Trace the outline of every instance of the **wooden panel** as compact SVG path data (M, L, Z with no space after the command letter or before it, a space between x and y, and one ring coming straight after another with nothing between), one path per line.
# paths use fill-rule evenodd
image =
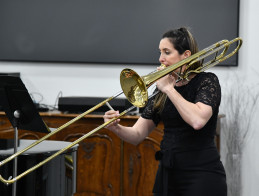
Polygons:
M124 145L124 163L123 168L124 166L123 178L124 182L123 183L123 190L124 196L130 196L134 195L149 196L153 195L152 190L155 178L158 165L158 161L156 161L154 156L156 151L160 150L160 142L162 138L162 132L160 129L156 129L142 142L136 146L129 144L125 142Z
M82 192L93 193L96 195L119 195L119 190L120 185L118 180L120 177L120 155L118 150L116 151L119 147L118 142L114 141L110 136L104 133L99 133L101 134L96 134L88 138L80 143L80 147L78 151L78 167L77 174L78 178L77 185L77 192Z

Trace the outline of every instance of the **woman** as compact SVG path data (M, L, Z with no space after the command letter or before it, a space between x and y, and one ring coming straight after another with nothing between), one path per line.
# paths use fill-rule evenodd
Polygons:
M189 74L188 80L177 81L186 68L186 64L173 72L163 77L156 82L157 90L161 91L155 98L151 99L138 120L132 127L126 127L119 124L119 119L112 123L107 128L114 132L122 139L128 142L136 145L145 139L161 120L164 124L164 136L160 146L161 150L157 152L155 158L160 161L153 191L155 196L168 196L227 196L226 178L224 169L214 142L218 113L221 97L220 85L216 75L212 73ZM159 44L160 56L159 60L161 64L168 66L172 65L199 51L196 43L190 32L185 28L167 31L163 36ZM105 113L104 120L106 122L112 118L118 116L120 112L111 110ZM192 68L199 66L199 63L195 63Z

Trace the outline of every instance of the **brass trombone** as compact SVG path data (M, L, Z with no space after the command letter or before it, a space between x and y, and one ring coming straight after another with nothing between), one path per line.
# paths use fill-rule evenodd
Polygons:
M0 174L0 180L7 185L15 182L26 175L40 167L60 154L66 151L83 140L116 120L130 111L137 107L143 107L148 103L148 99L156 95L155 93L150 96L149 97L147 89L160 78L170 73L184 65L186 65L186 68L183 74L180 75L180 80L187 79L188 81L188 76L192 73L200 73L212 67L234 55L238 51L242 44L242 39L238 37L230 41L224 40L220 41L177 63L173 65L167 67L159 71L154 71L147 75L140 77L134 70L130 69L125 69L121 71L120 78L120 82L122 91L109 98L108 98L90 109L71 120L47 135L36 141L24 149L12 155L4 160L0 162L0 167L18 156L53 135L80 119L86 115L94 111L108 102L113 99L124 93L126 98L134 105L120 113L118 117L114 118L109 121L104 123L76 140L66 147L57 152L43 161L32 167L21 174L11 179L6 180ZM229 46L238 41L236 48L228 54L227 53ZM196 70L191 70L190 66L197 62L202 62L200 66ZM215 57L208 61L209 62L204 63L204 59L215 53ZM221 52L218 56L218 54L221 50Z

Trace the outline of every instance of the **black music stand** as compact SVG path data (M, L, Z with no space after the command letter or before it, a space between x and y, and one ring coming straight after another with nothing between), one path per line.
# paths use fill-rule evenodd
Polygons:
M9 120L14 128L14 153L18 152L17 151L18 143L18 129L47 133L50 131L40 116L27 90L20 77L8 76L0 76L0 102ZM14 159L13 173L13 177L17 177L17 158ZM16 182L13 182L13 196L17 195L16 194Z

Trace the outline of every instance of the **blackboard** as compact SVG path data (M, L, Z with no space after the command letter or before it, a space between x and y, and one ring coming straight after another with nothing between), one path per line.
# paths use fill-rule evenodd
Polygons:
M169 29L184 26L188 27L196 38L200 49L202 49L214 43L223 39L230 40L238 36L239 10L239 0L122 0L12 0L0 0L0 60L5 61L40 61L86 63L138 64L148 64L146 65L158 64L159 53L158 46L162 34ZM237 66L237 55L236 55L222 64L223 65Z

